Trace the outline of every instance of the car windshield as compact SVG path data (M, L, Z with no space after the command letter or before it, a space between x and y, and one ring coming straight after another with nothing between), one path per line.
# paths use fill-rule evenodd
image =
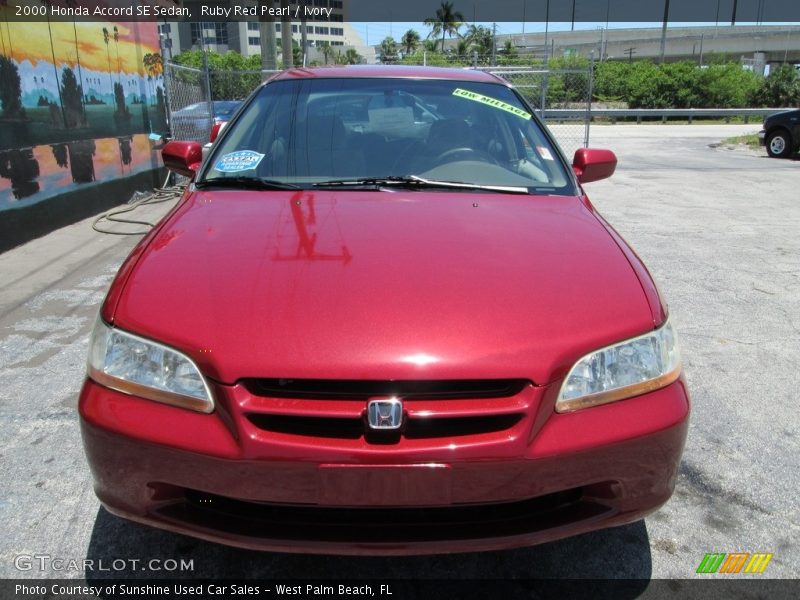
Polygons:
M214 101L213 106L214 112L216 116L230 116L236 111L240 104L240 101Z
M500 84L450 80L389 78L306 78L273 82L263 87L220 141L207 162L197 182L233 177L246 177L302 187L405 185L417 187L448 182L489 189L555 194L575 193L559 153L512 89Z

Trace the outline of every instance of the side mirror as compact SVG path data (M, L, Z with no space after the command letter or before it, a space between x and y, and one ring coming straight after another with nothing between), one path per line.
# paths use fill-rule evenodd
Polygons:
M597 149L581 148L576 151L574 157L572 166L580 183L586 183L603 179L610 177L614 173L617 163L617 159L615 155L612 151L604 149Z
M199 143L192 141L171 141L166 144L162 150L162 158L165 166L170 170L178 174L192 178L202 162L202 150Z
M224 121L222 122L214 123L211 129L209 136L209 142L212 143L216 140L218 136L221 131L225 126L228 123Z

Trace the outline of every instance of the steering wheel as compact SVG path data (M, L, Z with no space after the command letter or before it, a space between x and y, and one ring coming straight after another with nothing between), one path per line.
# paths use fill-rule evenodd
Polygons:
M448 162L454 162L457 160L466 160L472 158L486 161L496 165L500 163L496 160L493 156L486 152L469 147L460 147L444 151L432 160L435 167ZM465 158L454 158L462 155Z

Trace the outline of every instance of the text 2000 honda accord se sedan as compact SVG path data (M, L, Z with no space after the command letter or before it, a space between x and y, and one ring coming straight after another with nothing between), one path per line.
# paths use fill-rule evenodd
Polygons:
M83 438L98 497L110 511L127 519L218 542L256 549L353 554L404 554L471 551L533 544L636 520L665 503L672 491L688 425L689 401L674 332L656 286L639 258L592 207L580 184L612 175L617 161L611 151L580 149L570 166L519 93L488 73L393 66L289 70L274 77L251 95L202 161L200 144L171 141L162 152L168 168L195 177L177 205L126 259L107 295L91 339L87 379L79 399Z

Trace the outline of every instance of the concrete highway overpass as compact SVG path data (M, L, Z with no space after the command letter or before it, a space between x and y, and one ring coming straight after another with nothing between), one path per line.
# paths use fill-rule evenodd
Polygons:
M758 68L765 64L800 63L800 25L763 25L759 26L744 26L668 27L666 35L664 57L666 61L693 60L707 62L711 56L725 55L728 60L742 60ZM576 31L557 31L546 33L507 34L497 36L497 48L501 49L509 38L521 54L529 53L540 57L544 56L546 47L551 56L562 56L567 53L574 53L587 57L593 54L596 59L660 59L662 31L660 27L641 29L603 29Z

